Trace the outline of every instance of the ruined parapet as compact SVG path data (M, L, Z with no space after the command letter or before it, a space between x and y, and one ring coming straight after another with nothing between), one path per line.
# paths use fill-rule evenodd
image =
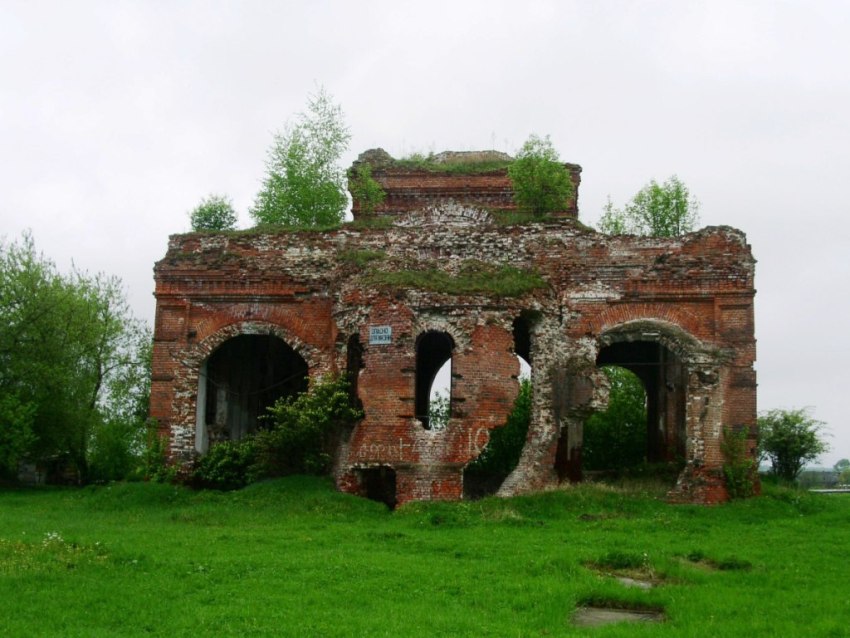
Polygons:
M459 204L483 209L493 212L511 212L516 210L512 185L507 169L513 159L510 155L496 151L444 152L432 156L397 160L382 149L372 149L361 154L352 167L350 175L362 164L370 165L371 176L385 192L385 199L371 210L366 210L357 198L353 198L352 214L355 220L375 216L381 217L401 214L452 201ZM569 172L573 186L573 195L564 210L552 213L551 217L578 218L577 202L581 176L581 166L567 163L565 167Z

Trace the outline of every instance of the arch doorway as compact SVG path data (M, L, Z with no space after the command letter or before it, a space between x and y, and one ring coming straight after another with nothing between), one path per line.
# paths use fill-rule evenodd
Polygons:
M308 366L305 360L281 339L273 335L239 335L226 341L213 351L201 367L197 404L196 450L204 454L211 444L224 440L238 440L256 431L261 425L260 417L279 399L306 391L308 386Z
M661 343L647 340L613 342L600 350L595 363L606 370L612 385L608 417L613 409L621 413L608 421L609 427L616 427L612 420L621 420L619 432L608 432L609 436L619 436L620 448L591 431L597 416L591 417L586 424L584 439L591 448L588 469L624 469L645 463L673 463L684 459L686 450L685 422L686 418L687 370L680 357ZM592 445L608 445L608 455L593 455ZM637 408L642 399L643 411Z
M452 358L455 345L453 339L447 332L435 331L423 332L416 340L415 415L425 429L444 429L452 415ZM438 375L441 375L441 380L434 386ZM432 398L436 400L432 406ZM438 391L444 390L444 395Z

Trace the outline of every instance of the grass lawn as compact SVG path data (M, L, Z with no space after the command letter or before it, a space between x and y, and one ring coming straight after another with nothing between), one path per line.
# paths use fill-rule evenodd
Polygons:
M672 506L647 493L587 485L523 498L456 503L420 503L389 512L380 504L335 492L327 480L294 477L254 485L236 493L196 492L170 485L126 484L80 489L7 490L0 492L0 636L653 636L850 636L850 496L810 494L769 487L767 496L717 507ZM576 607L603 603L663 610L663 623L582 628L570 624ZM619 574L655 582L650 590L627 587L614 577Z

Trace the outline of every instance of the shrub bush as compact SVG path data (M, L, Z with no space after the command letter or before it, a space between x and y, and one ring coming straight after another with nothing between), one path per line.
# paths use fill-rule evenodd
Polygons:
M193 483L199 487L226 490L240 489L255 479L253 469L256 461L255 444L254 439L250 437L239 441L223 441L212 446L208 452L198 460L193 473Z
M194 232L234 230L237 222L237 216L229 197L221 195L212 194L201 200L200 204L189 213L191 227Z
M724 459L723 471L729 496L734 499L751 497L755 492L755 483L757 468L755 460L748 455L746 447L747 439L747 431L742 429L736 430L724 427L721 448Z
M811 417L807 408L789 410L775 409L767 412L758 417L760 436L759 446L761 455L771 460L772 472L781 479L788 482L794 482L805 464L815 459L830 448L823 439L824 423Z
M334 453L341 435L362 417L362 412L352 406L348 382L343 378L325 378L312 385L307 393L279 400L269 410L267 421L270 425L268 429L259 431L255 437L256 465L254 471L258 476L271 477L293 474L323 474L330 470Z

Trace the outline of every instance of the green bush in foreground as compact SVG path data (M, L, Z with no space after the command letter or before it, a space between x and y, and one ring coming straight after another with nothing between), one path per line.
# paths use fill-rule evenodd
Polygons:
M196 465L193 476L195 484L199 487L226 490L240 489L255 480L256 450L254 438L248 438L240 441L223 441L213 445L205 455L200 458Z

